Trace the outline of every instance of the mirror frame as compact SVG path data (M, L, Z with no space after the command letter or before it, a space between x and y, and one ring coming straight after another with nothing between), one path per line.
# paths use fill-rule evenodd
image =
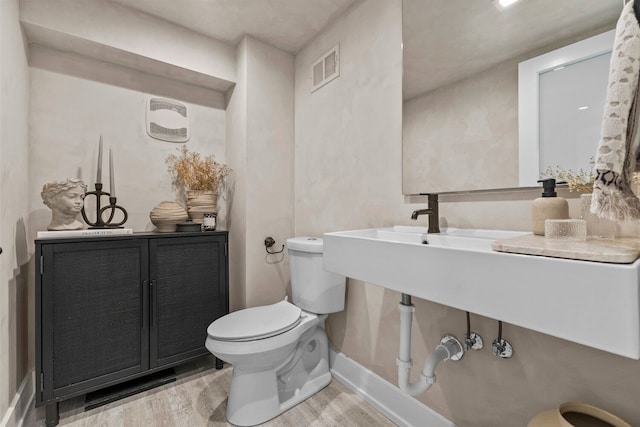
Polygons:
M615 30L611 30L604 33L594 36L520 63L518 69L518 112L519 182L520 187L530 187L535 186L540 178L539 141L539 79L541 74L555 68L567 65L611 52L613 47Z

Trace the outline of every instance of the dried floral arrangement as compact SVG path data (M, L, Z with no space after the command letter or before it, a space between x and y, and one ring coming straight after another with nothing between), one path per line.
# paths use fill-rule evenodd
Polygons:
M189 151L185 145L178 149L179 155L172 154L167 157L165 161L172 179L172 184L174 188L180 192L185 192L188 190L209 190L217 193L220 186L231 170L227 165L216 161L214 156L210 155L203 157L198 153Z
M592 167L590 170L586 171L582 168L577 171L569 169L564 169L559 166L552 167L548 167L545 171L541 173L541 178L553 178L559 181L566 181L569 191L575 191L585 193L593 193L593 186L596 175L593 169L594 162L593 158L590 158L590 163Z
M553 178L559 181L566 181L569 191L575 191L583 193L593 193L593 186L596 176L594 169L595 162L593 158L590 158L591 169L587 172L581 167L577 172L570 169L565 170L559 166L552 167L548 167L545 171L540 174L541 178ZM640 172L633 172L631 182L635 188L640 188ZM640 197L640 193L636 195Z

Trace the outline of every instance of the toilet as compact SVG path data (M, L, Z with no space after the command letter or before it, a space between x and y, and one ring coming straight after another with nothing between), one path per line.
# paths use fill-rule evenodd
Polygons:
M346 277L324 271L322 258L323 242L321 238L307 237L295 237L287 240L290 267L293 304L285 300L270 305L248 308L231 313L216 320L207 329L206 348L217 357L233 366L233 370L227 404L226 418L229 422L238 426L250 426L260 424L282 413L316 393L329 384L331 380L329 369L329 346L324 324L327 314L344 310Z

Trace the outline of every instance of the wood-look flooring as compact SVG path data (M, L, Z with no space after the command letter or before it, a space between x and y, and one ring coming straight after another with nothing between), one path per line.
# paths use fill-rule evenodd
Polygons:
M84 395L60 403L60 426L87 427L177 427L230 426L225 417L226 404L232 369L229 365L219 371L214 368L214 360L211 356L176 368L177 381L108 404L85 412L84 407ZM288 426L292 427L351 426L356 427L390 426L394 424L335 379L328 386L310 398L262 425L267 426ZM24 422L27 427L44 426L44 406L31 411Z

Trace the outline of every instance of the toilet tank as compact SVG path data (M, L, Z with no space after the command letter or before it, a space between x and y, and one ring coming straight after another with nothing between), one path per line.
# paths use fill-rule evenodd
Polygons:
M323 267L323 238L307 237L295 237L286 240L289 257L293 303L306 311L318 314L326 314L344 310L346 278L337 274L325 271Z

